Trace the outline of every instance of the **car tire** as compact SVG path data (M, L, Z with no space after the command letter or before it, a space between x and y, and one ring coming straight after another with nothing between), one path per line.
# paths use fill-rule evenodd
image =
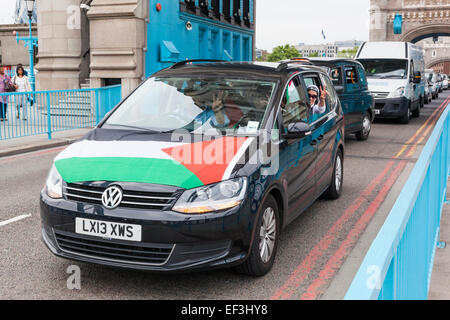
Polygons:
M356 139L360 141L362 141L367 140L370 134L371 128L371 117L369 113L367 112L366 112L363 118L363 129L355 133Z
M408 124L410 119L410 115L411 113L410 108L409 106L405 114L401 117L399 121L400 121L401 124Z
M420 108L421 108L420 104L419 104L416 109L417 110L412 111L412 117L418 118L419 116L420 118Z
M281 229L280 224L278 205L275 199L272 195L268 195L263 204L255 225L257 229L255 231L249 255L245 262L235 268L237 272L252 276L258 277L263 276L271 270L275 259L278 243L279 234Z
M425 104L425 97L421 97L420 100L420 108L423 108Z
M334 163L334 167L331 182L328 188L323 195L324 199L334 200L338 199L342 192L343 181L344 175L343 158L343 154L341 150L342 149L338 149L336 155Z
M426 99L424 99L424 104L428 104L430 101L429 97L427 94Z

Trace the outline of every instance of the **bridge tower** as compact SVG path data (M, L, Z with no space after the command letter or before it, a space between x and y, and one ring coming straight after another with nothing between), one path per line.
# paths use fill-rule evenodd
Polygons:
M450 37L450 2L447 0L371 0L370 17L370 41L403 41L416 43L422 40L432 38L436 44L441 37ZM428 41L425 47L426 64L428 68L439 63L447 63L448 74L450 71L450 51L447 45L438 44L434 46L432 42ZM394 21L397 15L401 16L401 33L394 34Z

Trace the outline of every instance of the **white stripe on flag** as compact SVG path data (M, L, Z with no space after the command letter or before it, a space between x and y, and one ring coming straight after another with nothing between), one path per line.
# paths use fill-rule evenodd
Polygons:
M74 157L81 158L110 157L144 158L161 159L173 159L161 149L164 149L183 145L183 143L179 143L152 141L95 141L85 140L73 144L60 153L55 159L55 161Z

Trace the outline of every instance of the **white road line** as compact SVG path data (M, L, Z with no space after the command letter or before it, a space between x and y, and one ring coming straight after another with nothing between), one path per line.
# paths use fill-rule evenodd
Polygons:
M30 217L31 217L31 214L26 214L28 215L23 215L15 217L5 221L0 222L0 227L7 225L11 223L16 222L23 219Z

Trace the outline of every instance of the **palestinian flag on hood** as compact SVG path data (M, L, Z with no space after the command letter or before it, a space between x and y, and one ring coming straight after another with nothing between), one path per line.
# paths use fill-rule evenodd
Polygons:
M55 165L64 180L69 183L92 181L110 181L146 183L168 185L189 189L226 180L230 178L235 166L253 139L244 137L224 137L219 139L190 143L184 143L160 141L110 141L82 140L73 144L59 154L55 160Z

